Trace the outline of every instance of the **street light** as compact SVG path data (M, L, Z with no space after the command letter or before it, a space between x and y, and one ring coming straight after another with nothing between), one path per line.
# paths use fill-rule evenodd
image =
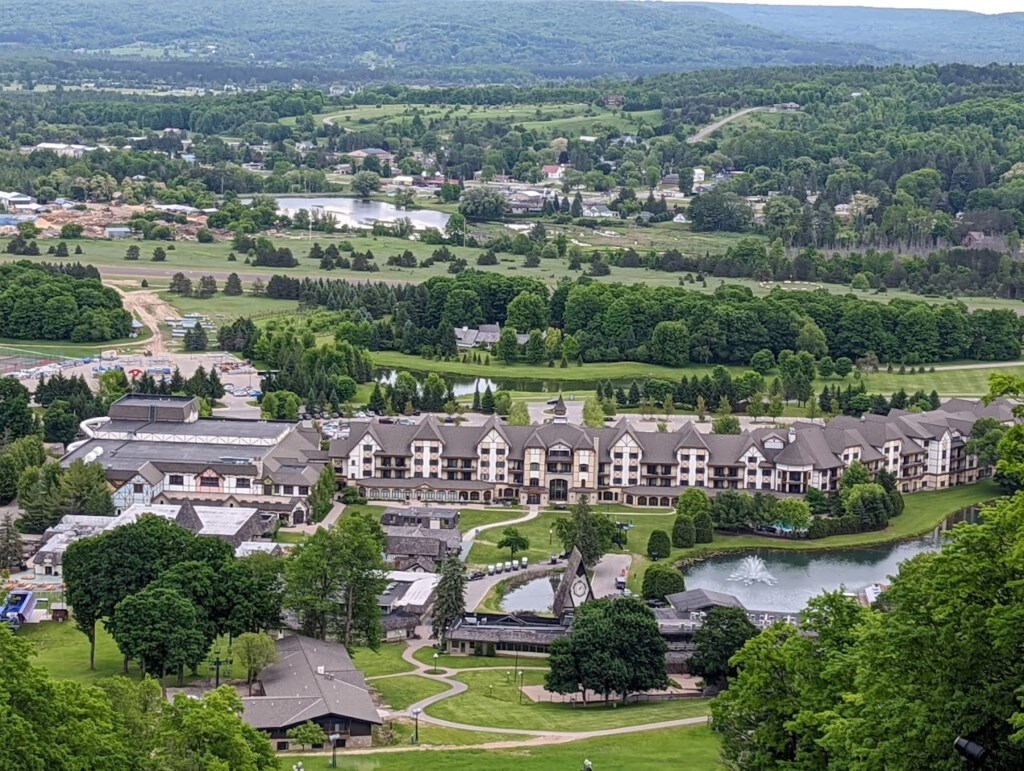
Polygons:
M438 663L439 654L436 650L433 655L434 666L433 670L433 674L438 674Z
M332 744L332 758L331 767L336 769L336 755L337 743L341 736L337 733L333 733L328 737Z
M220 651L219 649L215 651L215 659L211 662L210 669L215 671L215 688L220 686L220 671L222 665L231 665L232 661L230 658L226 659L221 659L220 655Z
M418 721L421 710L420 708L413 708L412 711L415 721L415 727L414 731L413 744L418 744Z
M519 673L520 680L519 699L519 704L522 704L523 691L525 674L525 670L520 670Z
M549 529L549 546L551 545L552 541L553 531L553 527L552 527L550 528Z

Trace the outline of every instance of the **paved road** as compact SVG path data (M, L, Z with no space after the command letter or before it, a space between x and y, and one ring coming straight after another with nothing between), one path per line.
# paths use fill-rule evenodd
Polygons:
M591 582L594 596L598 598L620 594L615 585L615 580L624 569L628 571L631 561L631 554L606 554L595 567Z
M711 134L718 130L729 123L743 116L753 112L765 110L769 108L762 106L757 106L744 109L731 114L701 129L686 139L686 143L691 144L695 144L705 139Z

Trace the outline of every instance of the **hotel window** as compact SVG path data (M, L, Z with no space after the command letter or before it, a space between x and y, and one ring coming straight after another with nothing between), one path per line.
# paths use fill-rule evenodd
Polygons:
M181 486L185 483L182 475L173 475L173 474L169 476L169 485L176 486Z
M364 444L363 447L363 451L366 452L372 452L373 450L373 445L371 444Z
M235 483L236 488L250 489L250 479L246 478L236 478Z
M530 470L533 471L539 471L540 464L538 463L531 463L530 466Z
M503 456L507 453L505 448L499 448L497 449L496 450L496 454L499 456Z
M144 491L144 485L136 483L137 484L133 484L133 494L142 494Z
M299 495L303 495L304 496L309 494L309 487L307 486L300 486L299 485L298 490Z
M200 477L199 482L200 487L215 487L219 486L220 480L216 477Z

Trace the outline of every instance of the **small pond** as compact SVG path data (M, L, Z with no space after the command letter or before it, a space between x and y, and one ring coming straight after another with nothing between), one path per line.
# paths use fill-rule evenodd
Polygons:
M483 393L488 386L494 392L501 390L507 390L534 393L563 393L567 400L572 394L596 390L597 381L579 381L567 382L529 378L506 378L500 377L490 378L442 374L445 380L450 383L456 396L472 395L476 389ZM383 383L393 383L397 374L396 370L388 368L377 368L375 371L376 379ZM429 373L415 370L401 370L410 372L421 383ZM620 385L628 389L631 381L626 382L612 381L614 385Z
M443 231L450 215L436 210L418 209L405 210L397 208L390 203L337 197L295 197L275 196L280 210L290 215L302 209L312 213L314 206L334 215L339 225L370 227L376 221L391 223L403 218L408 218L414 227L419 230L431 227Z
M536 577L511 590L504 596L500 605L503 611L510 612L551 613L555 592L555 588L559 583L560 575Z
M843 550L799 551L763 549L708 558L685 569L687 589L701 588L734 595L749 609L771 611L794 612L803 609L810 597L842 587L850 591L856 591L877 582L886 583L897 573L901 562L922 553L938 550L942 542L942 533L956 523L964 521L976 521L977 509L972 507L956 513L928 536L903 542ZM766 580L742 581L745 557L756 556L763 560Z

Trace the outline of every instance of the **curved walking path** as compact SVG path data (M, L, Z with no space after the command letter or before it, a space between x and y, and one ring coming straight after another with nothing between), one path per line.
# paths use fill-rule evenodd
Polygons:
M456 730L530 738L470 745L423 745L349 750L344 754L371 754L375 753L463 749L470 750L504 749L557 744L602 737L702 724L708 721L708 716L689 717L672 720L587 731L537 730L472 725L433 717L425 712L428 707L467 691L469 686L451 677L464 672L481 672L481 668L434 668L417 660L414 655L418 650L432 646L426 627L419 627L420 639L410 639L401 657L415 668L411 671L367 678L368 682L392 677L417 676L447 685L447 690L416 702L403 712L410 716L414 710L420 710L419 721ZM522 666L519 669L535 671L545 668Z

